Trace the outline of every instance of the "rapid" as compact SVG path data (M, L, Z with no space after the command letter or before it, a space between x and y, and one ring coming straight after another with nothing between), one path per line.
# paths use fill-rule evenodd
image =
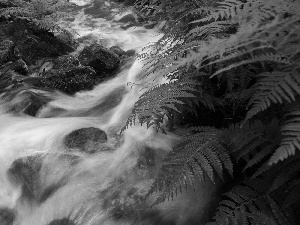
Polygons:
M140 79L143 72L147 69L144 62L138 59L134 59L122 66L116 76L96 86L93 90L79 92L72 96L60 92L44 93L51 96L53 100L40 110L36 117L25 115L16 115L5 113L5 104L0 105L0 218L6 213L14 218L9 225L72 225L150 225L155 224L160 225L167 224L182 225L189 224L203 217L204 209L214 192L212 184L199 184L198 194L192 193L184 194L170 202L151 208L155 195L146 200L142 197L147 193L159 170L163 157L170 152L178 137L171 133L167 135L158 133L153 129L138 125L130 127L121 134L120 132L132 110L134 104L147 88L148 83L156 84L167 82L162 79L153 79L161 76L157 73L151 75L146 79ZM71 0L79 6L78 11L74 12L75 18L74 22L68 22L68 26L75 30L80 37L88 37L80 45L76 51L82 50L84 46L96 42L108 47L116 45L125 50L135 50L137 54L142 52L143 47L158 40L163 35L158 28L148 29L141 27L131 27L127 29L121 29L117 19L131 10L121 12L114 8L109 1L103 1L103 5L112 10L110 18L96 17L88 14L83 10L94 7L95 2L91 0ZM69 151L64 144L64 138L74 130L89 127L99 128L107 134L107 141L95 154L88 154L78 151ZM31 195L39 196L38 200Z

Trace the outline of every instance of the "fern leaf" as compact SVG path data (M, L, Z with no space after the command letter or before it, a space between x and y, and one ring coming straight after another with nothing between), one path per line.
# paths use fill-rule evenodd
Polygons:
M278 148L270 159L269 163L270 165L276 163L281 160L283 160L289 157L290 156L295 154L296 150L300 150L300 107L298 101L295 106L292 107L287 115L286 114L287 119L281 129L281 132L283 136L283 138L281 142L280 147Z
M289 224L285 218L284 214L277 205L271 197L265 194L266 188L267 186L263 180L258 180L246 182L238 186L234 187L231 191L224 194L227 199L222 200L219 205L218 210L214 218L215 222L207 223L212 225L215 224L231 225L232 224L269 224ZM263 218L262 222L259 220Z
M154 124L158 130L160 125L163 121L165 115L168 115L168 109L171 110L179 111L176 106L178 104L185 104L184 98L195 98L193 92L197 92L197 89L194 88L196 81L188 80L179 80L166 84L158 85L154 87L142 94L137 102L136 102L132 111L132 115L128 119L125 126L123 127L122 132L130 125L134 124L137 118L141 124L146 123L148 127Z
M151 188L148 194L149 195L156 191L161 191L162 193L154 204L157 204L166 200L166 198L173 197L175 191L176 194L177 189L182 190L183 187L188 188L188 186L193 186L195 179L204 180L207 175L214 182L214 170L221 179L223 176L223 170L226 169L232 176L232 170L233 166L229 155L226 149L219 140L219 136L222 131L209 127L200 127L202 128L196 129L198 133L184 137L174 148L172 152L168 154L165 160L160 173Z
M260 75L262 77L256 85L256 89L257 91L250 101L249 104L251 107L246 116L245 121L249 120L251 118L258 113L265 110L270 107L271 103L283 103L284 100L291 102L295 101L295 94L300 94L300 78L298 72L280 72L276 71L276 72L269 73L267 72Z

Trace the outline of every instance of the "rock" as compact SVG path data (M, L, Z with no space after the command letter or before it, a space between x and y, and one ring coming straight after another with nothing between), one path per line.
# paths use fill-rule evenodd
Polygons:
M13 224L15 217L15 213L12 209L6 208L0 208L0 224L3 225L13 225Z
M12 164L7 172L8 178L13 184L21 186L22 190L21 197L22 199L35 204L40 204L44 202L54 194L58 189L66 184L67 180L67 176L65 176L65 172L64 168L70 168L74 165L79 161L78 157L70 155L64 154L50 154L39 154L16 159ZM53 173L53 169L55 173L56 171L55 179L46 180L48 177L43 177L41 178L40 174L49 174ZM43 164L44 160L47 163ZM50 181L53 183L46 183ZM49 164L49 162L54 164Z
M57 69L67 71L71 69L73 69L80 66L80 64L79 60L75 57L71 55L64 55L57 58L53 61L53 69Z
M75 50L74 46L70 46L57 38L50 32L38 30L34 30L30 27L28 23L19 21L13 22L4 22L0 23L0 41L8 39L14 43L15 47L15 55L19 54L21 58L25 61L28 66L33 65L39 60L46 57L57 57L71 52Z
M133 14L128 14L122 17L122 18L118 20L118 22L127 23L135 23L136 21L136 16Z
M23 82L23 80L27 77L18 74L13 71L10 70L6 71L1 71L0 69L0 93L9 92L11 92L22 86Z
M64 219L58 219L54 220L47 225L76 225L75 223L67 218L62 218Z
M59 34L55 36L56 38L69 45L70 46L72 46L76 48L78 45L78 44L75 40L73 34L67 30L63 29ZM74 18L70 18L72 21L73 23Z
M19 51L15 45L16 44L12 41L8 39L7 39L0 42L0 66L10 61L15 61L19 59L20 57Z
M28 84L34 87L41 88L45 88L58 90L66 93L71 95L77 92L85 90L90 90L97 84L101 82L102 78L96 76L96 72L92 68L88 67L75 67L68 71L60 71L54 70L47 73L43 76L39 77L31 77L23 81Z
M11 61L7 63L2 66L4 68L0 68L0 73L4 74L5 73L9 71L13 71L18 73L24 75L28 74L28 70L29 71L27 66L25 62L21 59L18 60L13 62L11 62Z
M42 94L31 92L33 91L24 91L20 92L17 92L16 96L12 96L12 94L10 94L11 100L7 99L8 101L6 108L7 112L11 112L19 114L19 113L23 113L32 116L36 116L39 110L51 100L49 97L43 96Z
M69 150L74 151L74 149L78 149L79 151L91 154L101 150L101 146L107 141L107 136L105 132L97 128L91 127L87 128L83 128L73 131L64 138L64 144Z
M140 153L139 158L137 162L137 167L142 170L147 170L147 171L155 166L156 154L155 150L151 148L147 147L145 147L145 149Z
M119 56L120 57L122 57L126 52L123 50L118 46L112 46L109 50L113 52Z
M129 57L136 55L135 54L135 50L131 49L132 50L128 50L124 53Z
M78 58L81 64L86 66L90 66L96 70L98 72L111 72L119 67L120 63L120 59L118 55L112 51L103 47L98 44L93 44L89 46L84 48L82 52L79 54Z
M40 186L39 178L39 173L41 169L42 165L42 159L40 155L35 155L17 159L13 162L7 173L10 180L10 181L16 185L20 185L22 188L22 197L28 200L32 200L36 199L39 194Z

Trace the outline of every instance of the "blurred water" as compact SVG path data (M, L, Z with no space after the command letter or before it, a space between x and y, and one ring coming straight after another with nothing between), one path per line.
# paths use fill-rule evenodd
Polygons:
M195 209L203 208L213 192L210 185L202 187L201 195L190 194L179 198L172 203L167 203L150 210L149 205L153 199L141 203L138 199L146 193L154 179L161 165L161 160L171 149L178 137L172 134L164 135L139 125L131 127L122 135L118 134L130 114L134 104L146 89L146 84L153 81L159 74L153 74L145 80L140 80L140 75L145 71L144 62L137 59L127 63L115 77L97 86L92 90L78 93L73 96L69 96L59 92L53 93L53 100L39 112L37 118L26 116L16 116L4 113L3 106L0 106L0 185L0 222L2 209L7 208L16 214L13 225L49 225L53 220L67 218L75 224L80 225L134 225L171 224L186 225L191 213L200 214ZM77 50L80 51L84 46L94 42L103 44L107 47L116 45L125 50L134 49L139 54L148 43L157 41L162 34L157 29L146 29L142 27L130 28L126 30L120 28L121 24L113 19L118 18L120 10L110 3L102 1L107 10L111 10L112 20L85 14L83 10L93 7L95 3L90 0L70 0L80 6L73 22L67 24L79 34L79 38L86 37ZM101 129L107 133L108 140L104 147L109 151L100 151L93 155L77 152L69 152L63 143L65 136L74 130L86 127L93 127ZM37 196L46 196L43 200L37 201L26 192L33 193ZM166 81L156 79L157 84ZM127 83L139 83L132 87ZM38 168L36 175L34 168Z

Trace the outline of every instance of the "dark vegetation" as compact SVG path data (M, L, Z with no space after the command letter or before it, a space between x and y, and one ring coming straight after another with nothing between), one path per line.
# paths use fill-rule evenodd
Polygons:
M136 122L145 123L149 127L153 126L160 132L172 131L182 135L181 139L164 161L161 171L148 194L160 191L160 196L154 204L170 200L181 192L191 190L196 180L223 180L225 193L209 224L299 224L300 216L300 83L299 61L300 57L300 2L292 0L227 0L218 2L213 0L139 0L134 3L135 10L148 21L160 24L165 34L159 42L149 47L149 53L138 56L153 66L144 76L160 70L169 83L155 86L143 94L135 105L124 129ZM61 31L55 24L56 18L66 15L56 13L55 3L49 8L45 2L55 2L62 6L70 4L66 1L47 1L43 0L21 1L0 0L0 6L6 6L0 10L0 18L7 17L11 20L26 20L31 26L53 32ZM124 1L129 4L135 1Z
M144 76L160 70L169 83L155 86L143 94L135 105L124 129L134 123L138 122L163 132L169 130L180 133L184 136L165 159L160 173L148 195L160 191L160 196L154 204L170 200L181 192L190 190L196 181L208 179L215 180L219 177L223 180L225 193L209 224L298 224L300 220L300 152L300 74L299 70L300 48L300 2L291 0L228 0L224 1L202 0L185 1L181 0L170 1L166 0L143 0L135 2L135 8L151 21L161 24L165 34L159 42L151 46L149 53L138 56L152 65Z

